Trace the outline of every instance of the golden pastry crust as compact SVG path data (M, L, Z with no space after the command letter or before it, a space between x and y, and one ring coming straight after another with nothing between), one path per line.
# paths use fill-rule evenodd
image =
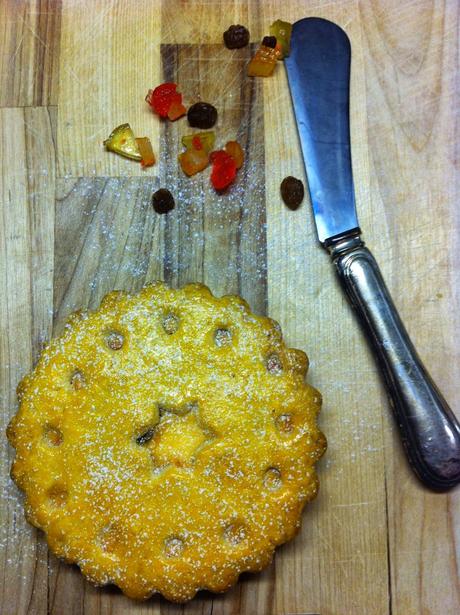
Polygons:
M17 451L11 476L25 493L26 519L46 533L49 546L56 555L78 564L85 576L97 584L115 583L130 597L143 599L158 591L172 601L188 601L200 589L223 592L235 582L242 571L259 571L270 562L275 547L292 538L299 529L302 507L316 495L318 485L314 465L325 449L325 438L314 423L322 401L319 393L303 381L309 362L303 352L285 347L278 324L268 318L254 315L243 300L235 296L214 297L206 286L194 284L175 290L157 282L134 295L115 291L106 296L97 311L72 315L62 336L53 340L43 352L34 371L17 387L20 406L8 429L8 438Z

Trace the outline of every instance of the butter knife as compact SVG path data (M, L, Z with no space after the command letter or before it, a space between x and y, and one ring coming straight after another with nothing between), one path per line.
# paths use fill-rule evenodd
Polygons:
M308 181L309 190L319 241L331 256L340 280L366 334L380 366L407 457L418 478L431 490L445 491L460 483L460 425L421 361L398 314L376 261L362 240L356 212L352 173L349 119L349 92L351 48L347 34L335 24L321 18L306 18L295 23L292 31L290 56L285 60L289 84Z

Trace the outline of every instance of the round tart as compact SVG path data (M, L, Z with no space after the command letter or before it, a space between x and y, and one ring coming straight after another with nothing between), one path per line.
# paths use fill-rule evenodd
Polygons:
M325 450L325 440L315 423L321 402L320 393L303 381L309 363L304 352L285 347L278 324L268 318L254 315L243 300L235 296L214 297L206 286L194 284L175 290L156 282L135 295L115 291L106 296L97 312L73 314L62 336L53 340L43 352L34 371L18 386L19 408L8 429L8 438L17 451L11 476L25 493L25 512L30 523L44 531L52 552L70 562L77 563L86 577L97 584L115 583L130 597L144 599L158 591L172 601L188 601L200 588L218 592L228 589L243 571L259 571L271 561L275 547L292 538L298 530L303 506L316 495L318 485L314 464Z

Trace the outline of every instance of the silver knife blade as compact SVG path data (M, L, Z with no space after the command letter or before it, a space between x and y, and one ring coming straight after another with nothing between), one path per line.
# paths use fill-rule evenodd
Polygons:
M319 241L324 244L330 239L358 228L352 174L349 117L349 92L351 49L349 39L343 30L334 23L318 18L306 18L294 23L291 38L291 54L285 61L292 100L294 108Z

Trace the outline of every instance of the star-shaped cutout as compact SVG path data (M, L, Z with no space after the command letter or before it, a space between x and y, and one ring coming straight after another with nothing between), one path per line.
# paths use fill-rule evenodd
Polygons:
M198 404L187 404L178 409L160 407L159 421L155 426L150 428L137 438L138 444L147 445L151 454L155 468L160 471L170 466L181 467L189 467L193 465L197 454L215 438L215 434L202 420L199 414Z

